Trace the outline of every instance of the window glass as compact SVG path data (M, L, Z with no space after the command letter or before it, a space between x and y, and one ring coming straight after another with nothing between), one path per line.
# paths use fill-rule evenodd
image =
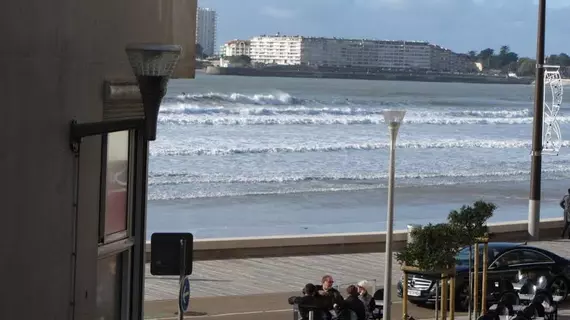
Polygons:
M521 253L521 257L522 263L537 263L552 262L552 260L543 254L540 253L532 250L522 250Z
M108 134L107 151L107 156L105 214L105 236L122 231L127 230L127 218L128 180L129 174L128 170L129 166L129 131L122 131Z
M495 263L496 267L505 267L510 265L514 265L523 263L522 260L521 251L519 250L516 250L509 252L499 257Z
M122 258L125 253L120 254L107 257L98 260L97 271L97 297L96 301L97 305L97 314L95 318L97 320L114 320L121 319L122 289L123 278L122 274L123 264L122 266L123 259Z

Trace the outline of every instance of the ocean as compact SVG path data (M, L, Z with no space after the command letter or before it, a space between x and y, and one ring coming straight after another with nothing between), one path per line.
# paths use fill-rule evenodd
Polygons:
M155 232L192 232L196 238L246 237L253 236L383 231L386 227L386 193L388 162L388 130L383 121L382 110L392 108L408 110L398 136L396 156L395 229L405 229L407 224L443 223L450 211L480 199L498 204L493 221L527 220L533 99L533 86L319 79L235 77L198 74L195 80L171 80L159 117L157 140L151 143L150 152L147 236ZM558 202L570 186L570 161L569 142L565 141L559 156L544 156L542 217L562 217ZM570 129L570 116L564 105L559 118L563 134Z

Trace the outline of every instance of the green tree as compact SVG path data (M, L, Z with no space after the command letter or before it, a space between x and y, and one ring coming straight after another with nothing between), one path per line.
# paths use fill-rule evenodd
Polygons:
M526 58L522 58L518 60L517 74L520 76L534 76L535 74L536 66L536 62L534 59Z
M561 66L567 67L570 66L570 57L569 55L565 53L562 53L558 55L559 62Z
M396 254L397 261L402 265L417 267L423 271L438 271L450 269L455 266L455 257L460 248L457 241L455 230L448 223L434 224L430 224L413 230L411 234L415 241L407 244L405 248Z
M448 223L453 228L457 235L457 243L461 246L469 246L475 244L475 239L486 235L488 231L487 225L487 220L492 217L496 208L495 204L482 201L477 201L471 206L464 205L458 210L451 211L448 216Z
M494 63L493 59L494 55L494 49L488 48L479 52L478 57L477 55L478 60L482 63L484 67L489 68L493 68Z

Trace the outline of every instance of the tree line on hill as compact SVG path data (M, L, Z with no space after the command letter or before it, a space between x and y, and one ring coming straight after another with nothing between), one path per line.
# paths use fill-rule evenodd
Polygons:
M484 69L489 69L500 70L503 72L511 72L515 73L519 76L534 76L536 68L536 60L528 57L521 57L516 53L511 51L509 46L505 45L500 48L497 54L493 48L487 48L478 52L476 51L469 51L468 54L472 60L472 61L481 63ZM546 57L546 64L551 65L557 65L561 66L561 73L566 76L570 76L570 56L564 52L559 54L553 54Z

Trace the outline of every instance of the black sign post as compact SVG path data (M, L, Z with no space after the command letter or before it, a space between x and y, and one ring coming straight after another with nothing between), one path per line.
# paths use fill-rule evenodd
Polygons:
M180 274L179 283L180 293L178 307L179 305L178 316L179 320L184 320L184 312L185 312L182 301L184 300L184 294L183 290L185 277L186 277L185 273L186 269L186 239L182 238L180 240Z
M188 275L192 274L193 248L193 235L190 233L153 233L151 236L151 274L162 276L179 276L179 291L180 293L178 307L178 319L184 320L184 313L188 308L189 302L190 286L186 278Z

